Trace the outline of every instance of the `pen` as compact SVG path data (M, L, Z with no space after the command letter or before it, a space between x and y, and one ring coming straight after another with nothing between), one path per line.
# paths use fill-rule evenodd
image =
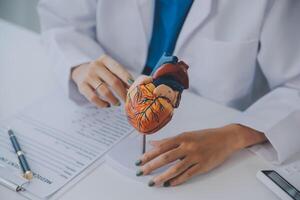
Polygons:
M14 132L10 129L9 131L8 129L8 134L11 142L16 153L18 157L21 168L23 172L23 177L27 179L27 180L31 180L33 176L33 175L32 171L31 171L26 159L24 153L21 149L17 139L15 135L14 136Z
M143 136L142 145L142 154L144 154L146 150L146 136L144 133L143 135L142 138Z

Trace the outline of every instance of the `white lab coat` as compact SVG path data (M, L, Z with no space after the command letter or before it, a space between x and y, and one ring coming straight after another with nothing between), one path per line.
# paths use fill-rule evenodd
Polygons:
M190 90L197 94L222 104L245 111L232 123L239 123L265 133L271 144L255 146L253 149L271 161L283 161L295 154L300 152L300 6L300 0L195 0L187 17L177 41L174 54L189 64ZM70 71L72 67L91 61L106 53L131 70L141 72L146 60L148 46L152 31L154 4L154 0L41 0L38 6L41 22L42 34L57 75L72 99L79 101L83 98L77 91L76 87L70 79Z

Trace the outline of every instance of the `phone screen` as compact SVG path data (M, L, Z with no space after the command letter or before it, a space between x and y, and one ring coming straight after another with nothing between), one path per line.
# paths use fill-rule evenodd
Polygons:
M275 171L273 170L262 170L262 174L263 173L269 178L277 185L283 190L291 197L295 200L300 200L300 192L292 185Z

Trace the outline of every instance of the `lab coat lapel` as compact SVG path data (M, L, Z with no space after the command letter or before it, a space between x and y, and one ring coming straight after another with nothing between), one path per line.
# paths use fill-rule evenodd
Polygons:
M176 55L180 50L181 48L187 40L193 33L196 29L200 27L200 26L208 16L211 12L212 6L212 1L214 0L194 0L194 1L190 10L184 23L181 31L177 40L176 46L174 52Z

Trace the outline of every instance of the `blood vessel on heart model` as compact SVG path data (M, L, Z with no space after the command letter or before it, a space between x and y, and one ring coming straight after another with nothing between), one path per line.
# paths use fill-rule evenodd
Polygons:
M183 90L189 87L188 71L189 66L182 61L178 61L177 57L163 55L150 76L140 75L129 89L125 105L125 109L129 123L142 134L148 134L155 133L167 124L171 119L173 115L174 109L178 107L180 102Z

